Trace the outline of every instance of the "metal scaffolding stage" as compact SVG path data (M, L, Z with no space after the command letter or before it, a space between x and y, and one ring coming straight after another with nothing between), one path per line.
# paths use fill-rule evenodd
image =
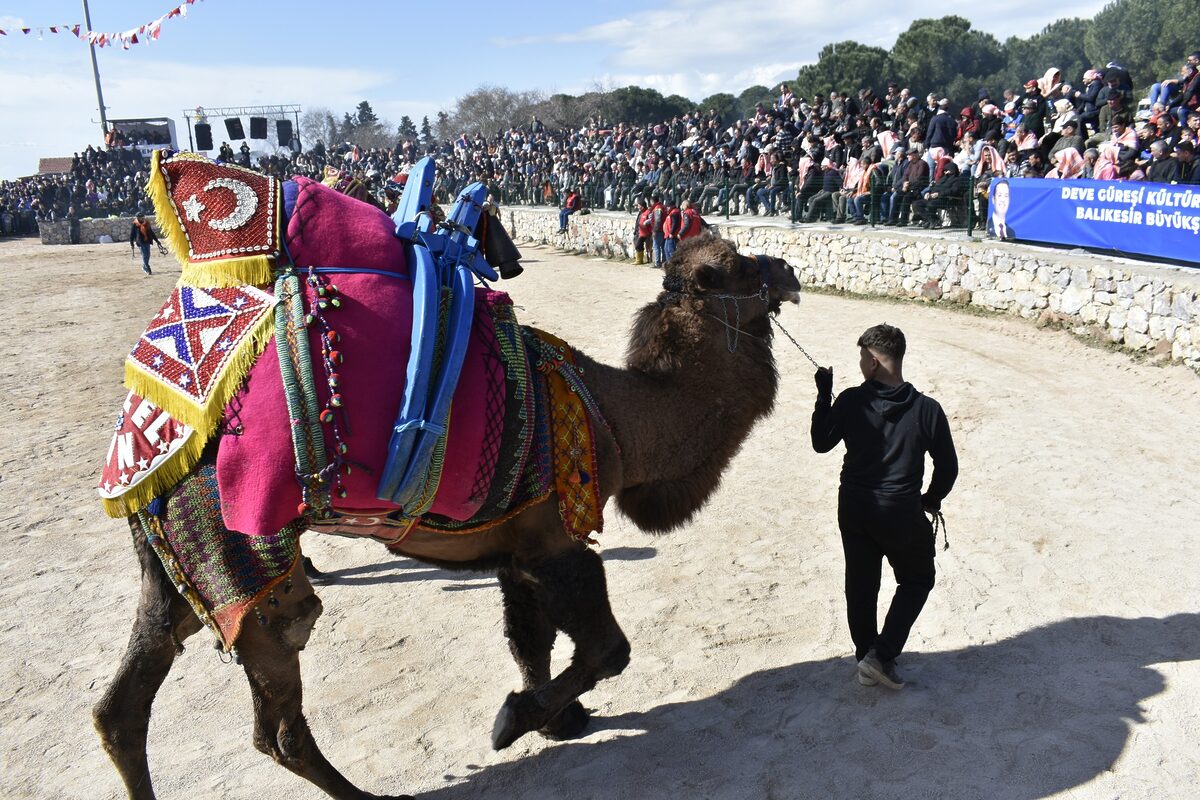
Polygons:
M194 150L193 131L196 123L216 119L239 118L243 116L254 117L264 117L270 119L285 119L290 115L294 121L294 137L299 137L299 115L303 109L297 104L286 104L284 105L254 105L227 107L211 107L197 106L196 108L183 110L183 116L188 122L189 148Z

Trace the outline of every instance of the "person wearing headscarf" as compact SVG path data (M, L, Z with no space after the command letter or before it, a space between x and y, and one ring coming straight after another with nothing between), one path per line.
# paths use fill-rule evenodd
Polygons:
M1017 127L1012 141L1022 158L1027 158L1029 153L1037 149L1039 142L1039 137L1023 123Z
M1068 122L1078 120L1078 115L1070 101L1065 98L1060 98L1054 102L1055 115L1052 128L1053 132L1061 134L1063 126Z
M1098 155L1094 169L1094 178L1097 180L1116 180L1118 177L1118 170L1116 152L1114 148L1108 147L1103 147L1099 149Z
M1037 84L1043 97L1048 103L1058 99L1061 95L1062 79L1061 72L1058 68L1052 67L1045 72L1043 77L1037 80Z
M1057 152L1054 168L1046 175L1047 178L1068 179L1081 178L1084 167L1082 155L1076 150L1072 148L1067 148Z
M994 131L998 138L1003 135L1004 128L1001 108L991 103L986 103L980 108L978 138L982 141L987 139Z

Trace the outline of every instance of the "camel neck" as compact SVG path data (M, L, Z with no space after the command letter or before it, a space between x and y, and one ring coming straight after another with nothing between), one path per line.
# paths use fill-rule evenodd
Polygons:
M730 352L723 332L684 354L679 367L661 375L600 364L580 354L581 361L585 361L585 380L597 399L621 450L621 486L615 490L653 483L690 482L706 497L719 481L720 473L739 449L755 421L772 410L779 381L766 342L743 339L734 352Z

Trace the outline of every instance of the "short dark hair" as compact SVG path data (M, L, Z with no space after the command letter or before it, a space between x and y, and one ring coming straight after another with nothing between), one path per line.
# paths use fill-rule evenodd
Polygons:
M906 340L904 334L899 328L883 323L867 329L858 339L857 346L862 347L879 352L898 361L902 360L906 351Z

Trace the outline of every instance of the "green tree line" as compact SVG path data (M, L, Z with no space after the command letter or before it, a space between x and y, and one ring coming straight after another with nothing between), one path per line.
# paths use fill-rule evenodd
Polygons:
M1138 87L1144 89L1160 79L1175 76L1185 56L1200 46L1200 19L1196 0L1114 0L1090 19L1068 18L1057 20L1029 38L1011 37L1002 42L990 34L973 29L969 21L956 15L914 21L889 50L849 41L824 46L816 62L801 68L791 88L806 99L835 90L852 92L869 87L881 91L890 80L911 88L914 94L933 92L964 104L974 101L980 88L986 88L997 98L1004 88L1017 88L1029 79L1040 77L1051 67L1061 70L1064 80L1078 85L1083 71L1115 60L1128 69Z

